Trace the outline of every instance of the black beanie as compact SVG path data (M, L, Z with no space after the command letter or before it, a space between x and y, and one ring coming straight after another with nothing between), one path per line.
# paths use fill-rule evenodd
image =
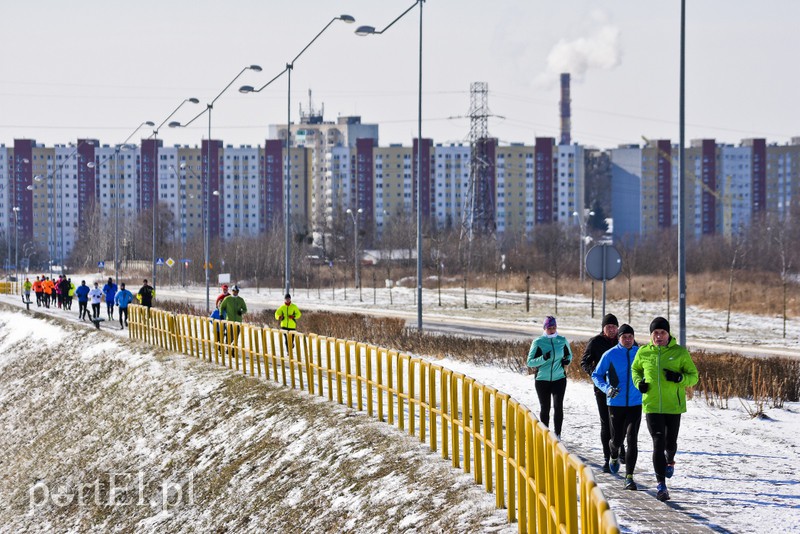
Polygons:
M651 334L655 329L660 329L664 330L668 333L670 333L670 325L667 319L660 317L656 317L651 323L649 329Z
M625 334L629 334L634 335L634 330L631 325L625 324L624 324L619 327L618 332L618 336L621 336L620 337Z
M614 315L609 313L604 316L602 322L602 327L606 327L605 326L610 324L612 325L619 326L618 318Z

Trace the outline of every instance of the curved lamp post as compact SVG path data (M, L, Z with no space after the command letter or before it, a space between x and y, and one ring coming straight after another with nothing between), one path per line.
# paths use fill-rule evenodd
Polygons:
M417 188L416 192L417 216L417 300L417 324L419 332L423 330L422 317L422 211L421 175L422 165L422 52L423 7L424 0L417 0L384 28L379 30L372 26L361 26L357 28L355 33L360 36L382 34L419 4L419 55L418 68L419 72L418 83L418 114L417 118L418 134L417 161Z
M345 212L350 215L354 225L354 272L356 289L359 289L359 295L361 301L361 296L360 287L361 289L358 257L358 216L364 211L360 208L354 213L349 207Z
M206 174L206 182L210 181L211 173L211 135L212 113L214 104L241 75L248 70L261 73L262 69L259 65L254 64L245 67L229 82L211 102L207 104L206 109L201 112L184 124L177 121L170 122L168 126L171 128L183 128L187 127L204 114L208 112L208 130ZM204 255L206 291L206 313L210 313L210 273L209 269L210 225L204 227L205 232L204 237ZM205 201L207 210L210 200L208 196L210 189L209 185L205 184L204 188L206 192L206 196ZM181 163L181 168L185 168L185 164Z
M584 208L582 213L575 211L571 214L578 219L580 227L579 265L579 275L581 283L585 281L585 268L584 264L585 260L586 229L588 218L595 215L595 212Z
M152 288L156 289L156 277L157 273L156 256L156 227L159 197L158 199L158 148L156 143L152 160L154 168L154 189L152 194L153 198L152 215ZM153 131L151 137L157 141L159 132L161 128L183 105L187 103L198 104L199 99L192 97L183 100Z
M261 92L284 74L287 74L287 122L286 145L285 186L285 214L284 218L285 242L285 271L284 292L289 294L291 286L290 280L291 276L290 226L291 216L291 144L290 140L291 136L291 73L297 60L335 21L340 20L349 24L355 22L355 18L349 15L343 14L330 20L316 35L294 58L291 62L287 63L285 68L273 78L259 88L247 85L240 87L239 91L243 93L254 93Z
M86 164L88 168L99 168L113 157L115 160L115 177L114 192L113 196L114 200L114 259L115 283L119 284L119 263L118 244L119 222L119 155L120 151L133 148L127 143L143 126L154 127L155 123L151 121L144 121L137 126L123 142L115 146L114 152L113 156L109 156L97 163L93 162L89 162ZM124 171L123 173L123 184L124 182Z
M18 215L20 210L20 206L13 206L12 210L14 214L15 226L15 265L14 269L16 281L19 282L18 277L18 234L19 230L18 221Z

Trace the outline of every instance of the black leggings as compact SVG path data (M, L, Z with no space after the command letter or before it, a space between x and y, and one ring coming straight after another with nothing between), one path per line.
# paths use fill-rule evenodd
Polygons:
M96 304L94 303L91 304L92 308L92 318L98 318L100 314L100 310L101 304L99 303Z
M610 455L609 443L610 443L611 436L609 424L609 408L607 404L607 395L601 390L595 387L594 392L600 420L600 436L603 452L605 462L608 462Z
M127 307L125 308L120 307L118 312L119 316L119 320L121 327L124 327L124 325L127 325L128 319L128 311ZM123 321L123 315L124 317L124 324Z
M88 302L83 301L79 301L79 317L82 319L86 318L85 317L88 313L87 306Z
M626 474L633 474L636 462L638 458L638 436L641 420L642 408L640 404L633 406L608 406L610 425L610 448L612 456L616 456L620 453L620 449L626 440L628 446L624 452L625 460Z
M681 414L669 414L647 413L646 418L647 426L652 438L653 444L653 464L656 475L657 481L663 483L665 480L665 468L667 463L673 463L675 455L677 451L677 439L679 433Z
M553 429L560 437L563 419L563 403L567 380L563 378L555 381L535 380L535 387L541 408L539 418L542 423L549 427L549 415L551 404L551 395L553 400L554 416L554 425Z

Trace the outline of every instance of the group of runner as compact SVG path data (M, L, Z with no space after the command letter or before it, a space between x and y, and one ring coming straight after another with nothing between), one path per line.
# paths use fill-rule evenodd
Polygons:
M637 345L633 326L626 324L620 325L614 314L608 314L602 320L601 333L591 338L586 346L581 362L582 369L592 377L600 422L600 434L604 460L602 470L607 473L618 474L621 464L625 465L624 489L638 490L633 476L638 454L638 434L643 412L653 443L653 466L657 483L656 498L661 501L670 500L670 495L665 481L675 474L675 457L682 413L686 412L686 388L694 386L699 378L697 369L688 351L671 336L669 320L657 316L649 325L650 341L642 346ZM566 368L572 361L572 353L568 340L557 333L556 319L549 315L543 322L544 334L532 342L526 364L536 376L535 388L540 402L540 421L549 427L551 397L554 410L553 430L560 439L563 419L563 404L566 387Z
M73 299L77 297L79 308L78 313L81 320L100 321L101 304L105 301L108 320L114 320L114 308L118 307L118 317L121 329L128 325L128 307L134 298L133 294L127 289L125 283L121 283L119 288L110 276L107 282L101 289L98 282L94 282L92 287L88 286L84 279L77 288L70 278L60 274L56 281L44 275L36 277L33 282L27 277L23 284L23 300L32 304L31 293L35 294L37 307L56 307L71 311ZM152 303L152 297L153 289L145 282L139 293L141 302L149 307ZM91 315L87 307L91 303Z

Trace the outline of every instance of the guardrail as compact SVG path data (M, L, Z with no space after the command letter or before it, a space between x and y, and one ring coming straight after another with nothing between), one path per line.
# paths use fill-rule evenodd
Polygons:
M508 395L462 374L425 360L364 343L225 321L213 321L205 317L177 314L131 305L128 331L131 338L144 341L171 351L179 352L256 377L262 377L295 389L301 389L366 413L419 439L458 468L473 475L475 482L495 494L496 507L506 509L509 522L518 522L519 532L615 534L619 532L618 524L589 467L573 454L525 407Z
M21 294L21 282L2 281L0 284L0 294Z

